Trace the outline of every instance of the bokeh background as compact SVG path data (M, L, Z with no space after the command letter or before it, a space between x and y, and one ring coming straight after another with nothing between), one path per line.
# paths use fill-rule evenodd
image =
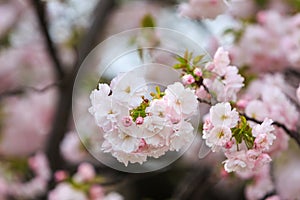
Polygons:
M233 64L237 65L249 81L261 78L281 89L298 110L300 106L295 95L300 79L300 0L294 0L193 0L187 1L163 0L0 0L0 200L12 199L91 200L125 199L134 200L185 199L189 200L196 199L285 199L289 200L300 199L300 150L296 143L284 133L280 135L271 167L266 176L255 177L244 179L224 171L222 163L224 155L212 153L201 159L198 155L202 143L200 130L193 144L182 157L170 165L155 172L143 173L126 173L109 168L91 156L80 141L74 122L72 112L72 95L74 82L78 71L83 61L93 48L110 36L130 29L156 26L179 31L196 42L212 57L219 46L223 46L230 51ZM287 124L298 119L298 113L286 111L284 115ZM80 124L89 131L89 122L83 119ZM208 110L207 106L201 105L201 113L205 114ZM111 47L107 46L107 54L113 48L118 48L118 42ZM123 60L123 66L131 64L130 58ZM161 62L168 58L160 57ZM107 82L112 77L105 77Z

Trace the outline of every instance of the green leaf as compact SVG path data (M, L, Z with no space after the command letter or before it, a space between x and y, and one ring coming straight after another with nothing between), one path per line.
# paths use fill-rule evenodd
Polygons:
M180 56L178 56L177 55L176 60L183 64L186 64L187 62L188 61L184 58Z
M203 59L204 55L198 55L200 56L196 56L193 60L193 64L196 65L197 64Z
M181 69L186 65L184 65L180 63L181 64L176 64L172 67L175 69Z
M156 26L155 21L152 15L150 14L146 14L141 21L141 27L145 28L146 27L154 27Z

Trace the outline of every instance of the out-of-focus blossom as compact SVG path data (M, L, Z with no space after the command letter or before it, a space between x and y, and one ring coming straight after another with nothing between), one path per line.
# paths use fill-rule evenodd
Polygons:
M276 190L281 199L295 199L295 197L299 197L300 195L298 184L300 180L299 168L300 164L298 154L294 155L296 156L291 155L287 158L289 158L287 162L282 163L278 163L278 166L279 165L277 170L275 170L275 174L276 186Z
M212 75L208 77L204 77L204 81L203 82L205 86L206 86L216 99L218 101L224 102L232 100L235 101L237 97L237 94L243 86L244 78L238 73L238 69L234 66L230 66L230 60L229 56L228 51L225 51L221 46L217 51L212 62L208 62L205 67L206 70L212 73Z
M77 190L71 185L67 183L59 183L54 190L50 191L49 196L48 194L48 199L51 200L66 200L70 199L79 200L88 200L88 199L84 193L85 192Z
M90 158L89 155L85 149L85 148L81 142L76 132L72 131L71 131L67 133L62 142L60 146L60 150L63 156L68 162L75 163L79 163L83 161L87 161Z
M112 192L105 195L105 190L101 185L97 184L97 180L100 178L96 175L94 167L88 163L81 163L78 168L77 172L71 177L59 182L53 190L49 192L48 197L49 200L70 200L68 199L77 200L106 200L104 199L113 200L122 200L123 198L121 195L115 192Z
M245 192L247 199L251 200L255 200L263 198L265 195L273 191L274 189L274 185L272 181L272 179L270 175L270 167L269 165L265 165L265 166L257 170L260 170L255 174L254 178L254 182L251 184L247 185Z
M39 150L43 149L45 140L50 130L53 115L55 99L55 95L56 93L54 89L50 89L41 93L29 92L30 94L24 96L7 98L3 103L4 107L3 106L2 111L4 118L0 120L2 121L3 127L1 131L0 152L2 155L19 156L25 156L35 152Z
M210 18L212 19L216 17L221 14L225 13L227 9L226 3L222 0L190 0L189 3L182 3L179 7L179 13L180 15L188 17L192 19L197 19Z
M27 165L34 175L31 179L26 181L23 178L29 174L22 174L13 172L10 168L5 168L6 164L3 162L1 169L3 178L0 182L0 191L1 195L5 197L10 196L17 198L33 199L38 197L46 192L48 182L51 176L51 172L48 163L47 159L43 153L37 153L36 155L30 158ZM24 171L23 173L28 173Z

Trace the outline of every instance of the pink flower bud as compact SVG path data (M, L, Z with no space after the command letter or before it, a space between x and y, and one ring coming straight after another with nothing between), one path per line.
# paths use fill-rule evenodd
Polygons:
M132 125L132 118L129 116L125 116L124 118L123 116L122 122L125 127L128 127Z
M202 72L200 68L195 68L193 72L194 74L195 75L199 77L202 77L203 73L202 75Z
M230 149L233 145L234 144L233 141L228 141L225 145L226 150L227 149Z
M194 78L191 74L187 74L182 77L182 81L184 85L189 85L195 82L195 79Z
M68 175L66 171L62 170L59 170L55 172L54 177L56 182L61 182L67 179L68 177Z
M248 101L246 100L240 99L242 100L238 100L237 105L238 108L241 109L245 109L248 103Z
M138 117L136 120L136 124L139 125L143 124L144 120L144 118L142 117Z

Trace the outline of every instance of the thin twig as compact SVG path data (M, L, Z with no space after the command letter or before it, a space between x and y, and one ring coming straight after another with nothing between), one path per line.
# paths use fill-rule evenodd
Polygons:
M42 88L37 88L30 86L25 86L6 91L0 94L0 100L1 100L7 97L15 96L24 94L30 92L41 93L45 92L50 89L56 87L58 87L60 83L58 82L56 83L52 83Z
M296 131L288 129L285 125L276 121L275 120L272 124L278 127L283 129L288 135L296 141L299 147L300 147L300 134ZM244 116L246 119L254 122L260 124L264 122L258 120L254 118L252 118L243 113L240 113L240 115ZM200 98L196 99L201 103L205 103L209 105L211 105L211 103L205 100L199 99Z
M61 80L64 76L65 73L64 72L63 68L57 55L57 52L48 30L48 26L45 13L45 2L40 0L33 0L31 1L35 9L36 14L38 19L39 25L43 34L46 44L48 48L47 48L52 59L54 63L54 67L55 67L58 80Z
M272 124L278 127L283 129L288 135L296 141L299 147L300 147L300 134L296 131L288 129L285 125L276 121L275 120ZM253 118L250 117L245 114L242 114L246 119L254 122L260 124L263 122L258 120L257 119Z

